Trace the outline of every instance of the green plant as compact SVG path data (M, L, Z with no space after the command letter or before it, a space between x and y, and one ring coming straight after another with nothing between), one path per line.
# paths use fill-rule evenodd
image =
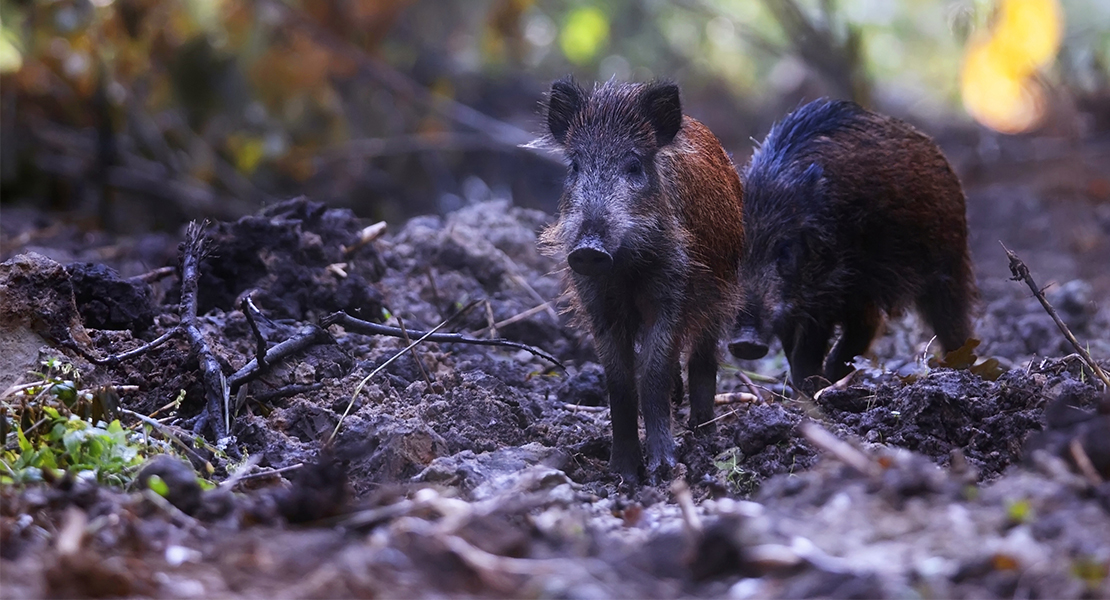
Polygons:
M731 490L739 495L746 496L754 492L758 484L757 475L745 469L741 464L744 457L740 449L734 447L717 456L714 464L719 471L719 477L728 485Z
M134 472L144 459L144 447L134 439L135 433L123 428L119 421L92 423L72 414L65 416L50 406L41 408L50 423L44 434L29 439L17 425L15 432L18 443L14 450L4 450L2 460L6 472L0 475L0 483L26 483L42 480L44 469L66 470L79 477L95 477L100 483L123 486L129 482Z
M130 483L138 467L148 455L164 452L167 444L151 438L149 425L140 424L126 429L115 416L118 399L113 388L85 389L80 386L81 373L74 365L57 358L43 360L41 371L32 373L33 381L9 389L0 400L0 445L0 484L22 484L44 480L44 471L66 471L78 477L97 479L98 483L122 486Z

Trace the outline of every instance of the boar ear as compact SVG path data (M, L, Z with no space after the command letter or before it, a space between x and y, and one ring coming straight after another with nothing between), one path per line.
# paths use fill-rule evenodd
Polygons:
M674 139L682 124L682 112L678 86L674 82L662 81L646 84L641 96L641 108L655 131L658 145L662 147L668 144Z
M551 88L547 114L547 122L550 133L557 143L564 144L572 120L582 109L585 104L585 91L575 82L573 78L568 76L554 82Z

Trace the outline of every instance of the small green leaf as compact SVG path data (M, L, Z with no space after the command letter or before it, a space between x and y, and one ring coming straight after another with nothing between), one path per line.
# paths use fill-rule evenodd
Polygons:
M168 497L169 493L168 485L165 482L159 475L151 475L147 480L147 487L155 493L163 497Z

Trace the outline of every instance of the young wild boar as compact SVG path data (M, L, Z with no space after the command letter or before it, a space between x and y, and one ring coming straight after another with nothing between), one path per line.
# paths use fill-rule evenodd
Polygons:
M604 368L611 411L613 435L610 470L636 482L643 463L638 431L637 408L643 414L646 436L647 469L653 480L665 476L674 463L674 444L671 432L671 394L681 380L679 361L682 350L688 350L689 424L694 429L712 419L717 367L717 342L735 315L736 279L743 239L741 182L715 135L699 122L682 114L678 87L672 83L622 84L611 81L588 92L569 78L553 83L546 117L551 142L563 151L569 165L557 222L544 232L541 242L551 254L566 254L569 267L569 286L576 313L593 334L596 351Z
M906 123L868 111L852 102L819 100L800 107L773 127L744 170L746 245L739 272L742 300L729 350L737 358L752 359L765 356L772 333L780 339L789 362L794 388L812 394L802 382L816 373L833 382L850 373L853 357L867 351L885 313L896 311L912 303L932 327L945 351L961 347L972 334L969 313L978 296L968 252L964 194L959 181L935 142ZM831 337L838 324L843 332L821 367Z

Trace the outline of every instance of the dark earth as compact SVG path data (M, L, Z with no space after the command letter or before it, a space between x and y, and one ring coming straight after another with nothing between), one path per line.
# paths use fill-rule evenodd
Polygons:
M722 362L715 433L707 438L685 429L686 405L676 408L677 471L672 485L633 487L606 470L611 443L602 375L589 340L560 314L560 264L536 251L537 232L553 217L503 200L473 203L443 217L419 216L364 244L359 239L368 222L302 198L272 205L256 215L206 228L212 251L201 265L199 305L201 331L228 376L255 358L256 342L240 302L248 295L261 312L258 329L271 347L335 312L426 332L477 300L445 328L481 338L501 337L548 352L566 365L565 371L527 350L460 343L422 343L375 371L407 346L404 339L355 333L333 324L318 343L275 364L231 397L239 402L226 454L194 449L192 468L213 464L212 480L232 483L202 493L185 462L167 457L151 461L135 489L119 490L71 479L2 490L0 567L5 598L96 596L213 597L831 597L1110 597L1110 399L1025 284L1012 281L1002 242L1026 262L1051 303L1091 355L1110 367L1110 143L1055 145L1020 137L986 151L955 143L945 145L968 190L969 228L982 300L975 326L981 345L944 360L915 314L895 315L855 373L810 400L789 397L781 348L760 361ZM0 389L19 382L46 355L64 355L82 370L84 386L117 386L122 408L147 416L185 392L170 426L190 430L205 407L199 360L184 335L134 357L98 367L84 358L124 353L181 322L181 237L161 233L120 239L81 231L36 213L5 208L0 286ZM138 488L154 472L169 484L168 502ZM745 398L740 368L752 374L762 397Z

